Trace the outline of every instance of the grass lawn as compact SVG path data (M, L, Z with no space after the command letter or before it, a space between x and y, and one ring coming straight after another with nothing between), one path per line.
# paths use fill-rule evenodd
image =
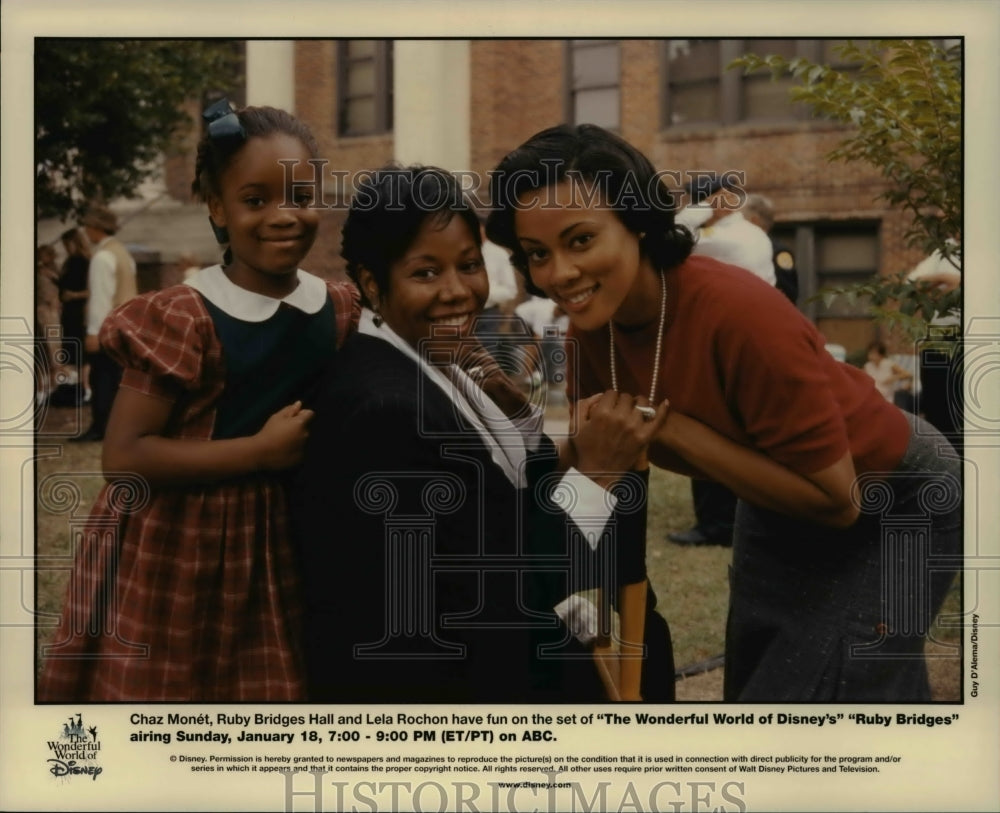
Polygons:
M652 469L647 544L648 573L658 598L658 608L668 620L672 631L676 665L679 670L708 661L724 653L724 632L728 598L728 568L732 550L716 546L687 548L666 542L666 532L685 529L693 523L689 481L679 475ZM37 554L40 566L37 579L37 609L39 613L39 644L46 642L52 631L67 585L71 535L89 509L101 486L99 443L44 442L53 448L52 453L42 452L37 462L36 481L41 499L37 513ZM934 699L958 700L960 691L960 661L956 647L961 638L957 619L934 627L928 649ZM678 699L687 701L722 700L722 669L716 668L678 682ZM72 409L49 409L45 426L56 431L73 421ZM943 617L960 612L959 588L957 582L945 605ZM78 506L74 512L66 512L72 501Z
M47 641L57 623L67 584L74 550L71 541L74 532L86 518L94 501L104 482L100 464L100 445L95 443L72 443L54 434L39 437L35 472L36 494L36 558L39 565L36 580L36 608L38 615L38 638L40 643ZM73 422L73 410L67 409L48 409L46 428L57 434Z

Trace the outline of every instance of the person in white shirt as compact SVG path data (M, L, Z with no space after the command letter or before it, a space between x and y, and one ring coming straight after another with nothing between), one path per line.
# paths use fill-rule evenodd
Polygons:
M117 217L107 207L96 205L90 207L81 220L81 225L93 247L88 272L88 285L89 297L87 302L85 349L90 366L90 378L92 422L88 430L72 440L79 441L102 441L113 401L123 371L100 347L98 337L102 323L111 311L136 295L136 263L126 248L114 235L118 230Z
M720 206L709 206L707 201L697 205L688 206L679 211L675 219L677 223L688 227L697 238L693 253L711 257L725 263L747 269L772 286L776 283L772 244L765 231L744 217L743 213Z

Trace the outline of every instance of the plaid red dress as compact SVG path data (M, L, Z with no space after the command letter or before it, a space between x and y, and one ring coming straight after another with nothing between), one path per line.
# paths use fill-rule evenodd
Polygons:
M78 550L59 626L45 652L37 699L48 702L113 701L298 701L305 698L300 643L301 612L294 555L288 535L285 495L278 479L264 472L216 484L151 490L137 475L126 475L105 486L97 500ZM223 348L203 299L192 287L178 286L131 300L112 314L102 327L101 343L125 368L121 386L175 402L168 437L211 440L217 408L226 381ZM348 284L327 283L335 314L337 347L356 326L360 309L356 289Z

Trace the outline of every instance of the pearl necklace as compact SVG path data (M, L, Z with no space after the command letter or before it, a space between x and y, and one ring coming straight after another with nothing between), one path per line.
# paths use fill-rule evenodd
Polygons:
M651 386L649 398L650 406L637 406L636 408L642 415L645 420L650 420L656 415L655 397L658 379L666 314L667 292L664 275L660 270L661 301L659 323L655 348ZM610 358L610 368L612 387L615 392L619 392L616 367L616 352L613 323L613 319L609 324Z

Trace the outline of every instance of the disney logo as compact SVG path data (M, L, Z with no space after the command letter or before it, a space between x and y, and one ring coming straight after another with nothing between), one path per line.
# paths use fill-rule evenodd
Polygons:
M49 759L48 762L53 763L50 768L50 772L55 776L60 777L68 775L91 775L95 781L97 777L103 770L100 766L78 766L74 759L68 762L58 759Z

